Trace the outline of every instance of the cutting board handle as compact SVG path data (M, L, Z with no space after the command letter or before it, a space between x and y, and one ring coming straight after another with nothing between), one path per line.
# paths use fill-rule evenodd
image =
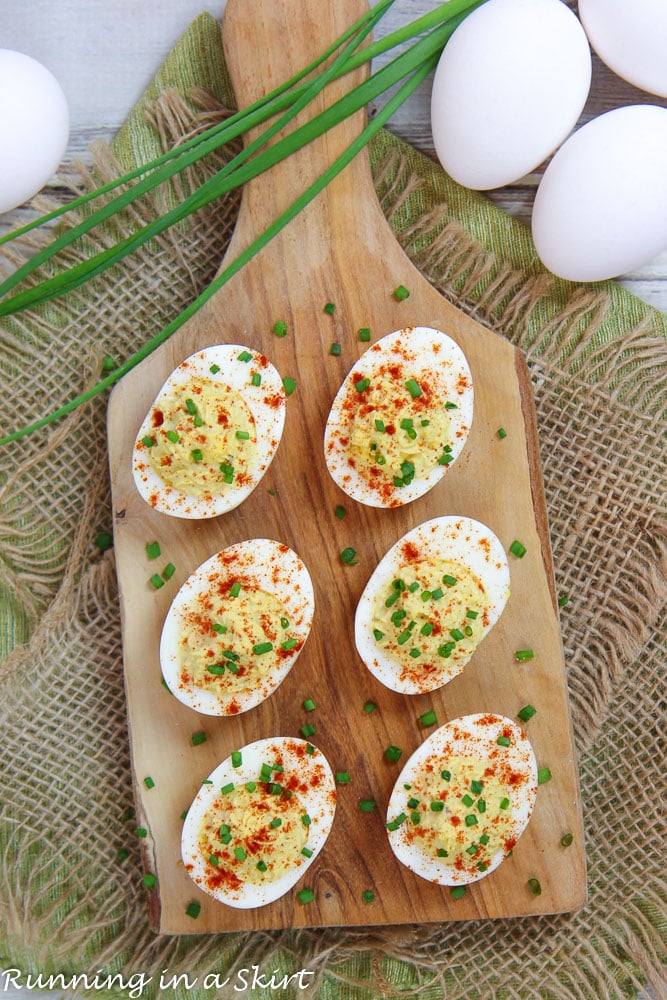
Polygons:
M369 9L366 0L228 0L222 23L223 44L238 106L242 108L259 99L306 66ZM240 214L234 237L235 252L259 234L346 149L364 127L367 112L362 110L245 186ZM355 226L355 205L369 205L374 213L376 202L367 156L364 151L326 189L316 210L318 227L322 225L322 202L336 207L334 211L325 213L324 221L336 219L329 236L331 240L344 239L349 226ZM366 66L329 85L297 119L301 123L331 104L368 76ZM314 220L307 208L290 225L290 235L293 240L312 229Z

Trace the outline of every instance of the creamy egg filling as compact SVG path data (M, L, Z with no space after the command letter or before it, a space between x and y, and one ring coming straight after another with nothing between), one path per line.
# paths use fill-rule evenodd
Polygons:
M211 888L218 883L238 883L263 884L275 881L304 862L311 853L307 845L310 818L298 796L280 785L280 773L275 771L273 765L266 764L271 780L252 781L236 787L231 783L222 790L200 825L198 836L198 849L207 863L207 880Z
M216 380L194 377L177 391L159 397L152 409L152 431L141 439L154 472L167 484L191 497L210 493L221 493L250 482L249 471L254 465L257 447L255 420L241 394Z
M376 594L373 606L371 626L375 643L382 653L411 671L425 665L445 665L471 656L481 639L488 621L489 600L483 582L463 564L452 560L421 559L401 567L399 576Z
M178 648L180 679L183 684L231 694L255 688L287 657L291 657L303 641L295 633L283 603L277 596L262 589L227 580L215 591L202 593L185 615Z
M444 760L434 757L427 760L405 789L405 809L392 823L403 826L408 841L430 857L446 860L446 865L470 872L485 872L499 851L506 853L514 846L512 808L516 779L505 763L496 765L493 759L483 759L476 756L453 756Z
M355 384L355 396L351 401L354 411L351 421L349 439L349 452L356 469L365 477L387 481L397 488L408 485L413 479L423 477L439 464L446 465L451 461L451 424L448 412L456 404L434 400L431 392L423 379L418 381L403 374L400 366L396 365L390 370L383 371L371 378L359 378Z

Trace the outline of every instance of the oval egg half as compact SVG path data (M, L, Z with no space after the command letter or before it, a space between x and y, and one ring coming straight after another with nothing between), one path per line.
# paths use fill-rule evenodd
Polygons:
M463 449L473 419L473 383L468 363L460 347L443 332L428 327L410 327L385 335L365 352L347 375L333 401L326 425L324 441L325 460L330 474L339 487L353 499L368 506L386 508L400 506L421 497L438 483Z
M509 597L510 581L508 561L501 543L489 528L477 521L463 516L445 516L423 522L400 538L381 559L365 587L357 606L355 618L355 640L358 652L370 672L389 689L408 694L425 693L439 688L461 672L501 614Z
M141 497L155 509L175 517L195 519L215 517L238 506L255 488L270 465L280 442L285 420L285 392L278 372L265 356L244 346L225 344L206 348L185 359L168 377L143 420L134 443L132 466L134 480Z
M387 824L390 846L400 862L423 879L443 885L454 886L475 882L494 871L514 847L530 820L537 795L537 767L532 746L522 730L510 719L494 714L475 714L455 719L432 733L407 761L396 782L388 803Z
M166 616L160 640L160 664L165 683L179 701L200 713L214 716L235 715L252 709L271 695L291 670L309 635L314 611L314 595L311 577L301 558L285 544L269 539L258 538L236 543L213 555L189 576L176 595Z
M274 737L256 741L235 751L212 772L201 786L185 818L181 841L182 861L189 875L203 891L228 906L245 909L267 905L281 897L295 885L320 853L329 835L335 814L336 790L331 768L322 752L304 740L287 737Z

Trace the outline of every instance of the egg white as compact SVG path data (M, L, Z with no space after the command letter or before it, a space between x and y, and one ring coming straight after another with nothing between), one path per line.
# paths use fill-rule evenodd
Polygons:
M491 755L501 753L513 771L521 773L525 780L516 789L512 798L511 822L507 831L514 841L518 840L528 824L533 812L537 794L537 765L532 746L522 729L511 719L495 714L473 714L454 719L433 732L409 758L395 783L387 808L387 823L391 823L402 813L407 812L405 804L409 793L404 786L414 783L428 758L437 755L446 769L447 758L472 756L487 761ZM470 884L486 877L498 868L508 854L502 849L497 852L485 871L462 871L443 858L434 857L423 852L418 843L410 840L410 819L388 831L390 846L400 862L423 879L447 886ZM498 735L511 732L509 747L500 747L497 742Z
M255 538L234 544L215 554L198 567L182 585L171 604L162 629L159 654L162 674L169 689L179 701L202 714L216 716L243 713L255 707L271 695L283 681L296 661L310 632L314 611L314 592L311 577L304 563L294 551L284 544L270 539ZM198 595L207 593L230 576L244 585L271 593L282 602L290 622L290 634L299 640L296 647L286 656L251 690L226 694L182 683L178 652L188 611L196 607Z
M432 328L418 326L399 330L384 336L364 352L345 378L333 401L327 420L324 439L325 459L329 473L340 488L354 500L372 507L393 507L414 501L429 491L441 480L463 449L472 423L474 394L471 372L461 348L446 334ZM346 443L350 422L345 412L345 402L350 396L354 399L354 385L360 373L372 380L374 372L388 362L394 362L405 370L406 378L424 379L430 383L438 397L456 404L448 413L451 430L451 462L446 465L437 464L426 474L399 488L385 486L381 492L371 486L369 480L350 464Z
M303 740L290 737L273 737L256 741L240 748L242 761L239 767L234 767L231 755L216 767L201 786L186 816L182 830L181 847L182 860L190 876L199 887L220 902L235 908L246 909L267 905L285 895L302 877L321 851L330 833L335 813L336 791L334 778L326 757L317 747L309 754L304 748L312 745ZM212 870L210 862L202 856L198 848L198 831L206 813L210 809L222 788L230 782L239 785L252 781L257 782L262 763L280 762L285 771L276 780L289 787L290 780L298 779L299 790L295 792L309 817L307 846L313 852L311 857L300 856L298 865L276 880L261 885L246 883L237 888L208 886L206 881Z
M153 508L171 516L190 519L203 519L217 516L235 508L246 499L259 483L274 458L283 432L285 416L285 393L279 373L262 354L242 345L224 344L206 348L188 357L170 374L152 403L137 433L132 458L132 472L138 492ZM153 434L152 414L161 398L185 387L192 378L204 378L228 387L241 395L254 419L256 434L256 451L253 465L249 470L249 482L218 493L205 492L199 496L192 496L173 487L160 477L147 459L141 438ZM251 384L250 371L259 371L262 383L258 386ZM252 359L246 362L238 359L243 352L251 353ZM212 373L210 367L218 365L219 371Z
M393 580L400 576L400 569L405 560L402 554L405 546L413 544L434 560L454 560L466 566L484 584L489 604L487 622L483 629L482 641L499 618L508 600L510 589L509 565L503 546L491 530L480 522L468 517L451 515L432 519L422 523L402 536L383 556L366 584L358 603L355 615L355 643L360 656L371 673L388 688L405 694L417 694L434 690L442 686L463 670L470 657L458 660L455 673L451 661L443 658L440 671L435 671L417 680L402 676L403 670L400 664L386 655L373 638L373 607L378 591L389 591Z

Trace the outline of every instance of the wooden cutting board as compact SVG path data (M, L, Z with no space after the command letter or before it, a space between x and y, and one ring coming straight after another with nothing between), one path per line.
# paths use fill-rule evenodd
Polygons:
M582 905L586 892L581 810L530 380L523 356L507 342L458 311L426 282L399 247L378 205L366 155L362 154L304 211L209 302L208 306L115 388L109 403L108 430L117 569L120 588L126 690L137 815L146 870L157 876L157 887L146 892L152 926L161 933L189 933L300 926L397 924L570 911ZM432 707L440 724L464 713L492 711L513 717L528 702L539 710L527 727L540 767L550 767L553 779L540 786L535 814L511 858L459 900L401 867L391 853L384 827L386 802L403 761L429 735L417 718ZM344 376L365 347L357 330L370 327L373 339L412 324L435 327L453 336L466 354L475 383L475 416L465 451L434 491L402 509L376 510L353 503L334 485L324 464L322 441L328 408ZM209 898L194 885L180 863L181 818L205 777L231 750L264 736L297 735L305 721L315 724L315 741L336 771L350 771L351 783L340 787L335 823L325 849L296 888L312 887L315 901L303 906L293 891L272 905L249 911L232 909ZM299 660L278 691L265 704L234 718L203 717L178 702L162 687L158 655L160 631L170 602L188 575L213 553L235 541L260 536L282 540L303 557L314 579L316 610L313 631ZM406 696L389 691L372 677L355 652L352 623L357 600L378 559L406 530L435 515L467 514L489 525L507 549L518 538L528 549L522 560L510 556L512 594L502 617L461 675L432 695ZM220 342L243 343L266 354L282 374L296 380L278 453L263 482L239 508L212 521L188 522L153 511L137 494L131 474L131 450L139 425L168 373L194 350ZM298 70L365 10L365 0L229 0L223 24L225 48L239 103L243 106ZM364 124L360 114L244 188L240 215L226 261L231 260L289 204L348 144ZM148 561L145 546L156 539L177 573L161 590L153 590L148 577L163 566ZM357 550L358 565L344 566L338 554L349 545ZM403 760L393 765L383 755L390 743L403 748ZM374 814L359 812L358 800L372 798L379 804ZM515 650L533 648L534 660L517 664ZM333 101L349 81L332 86L320 103ZM202 904L198 920L185 914L193 899ZM282 340L271 331L277 319L289 326ZM399 303L392 293L402 283L411 295ZM541 895L531 894L527 879L539 878ZM328 353L333 340L343 346L339 358ZM301 703L311 697L318 708L307 714ZM369 698L379 706L372 715L362 710ZM571 831L573 846L562 848L560 838ZM192 734L202 731L208 739L193 746ZM375 893L372 904L361 900L365 889ZM343 520L334 515L338 504L346 508ZM336 304L333 316L323 310L327 302Z

